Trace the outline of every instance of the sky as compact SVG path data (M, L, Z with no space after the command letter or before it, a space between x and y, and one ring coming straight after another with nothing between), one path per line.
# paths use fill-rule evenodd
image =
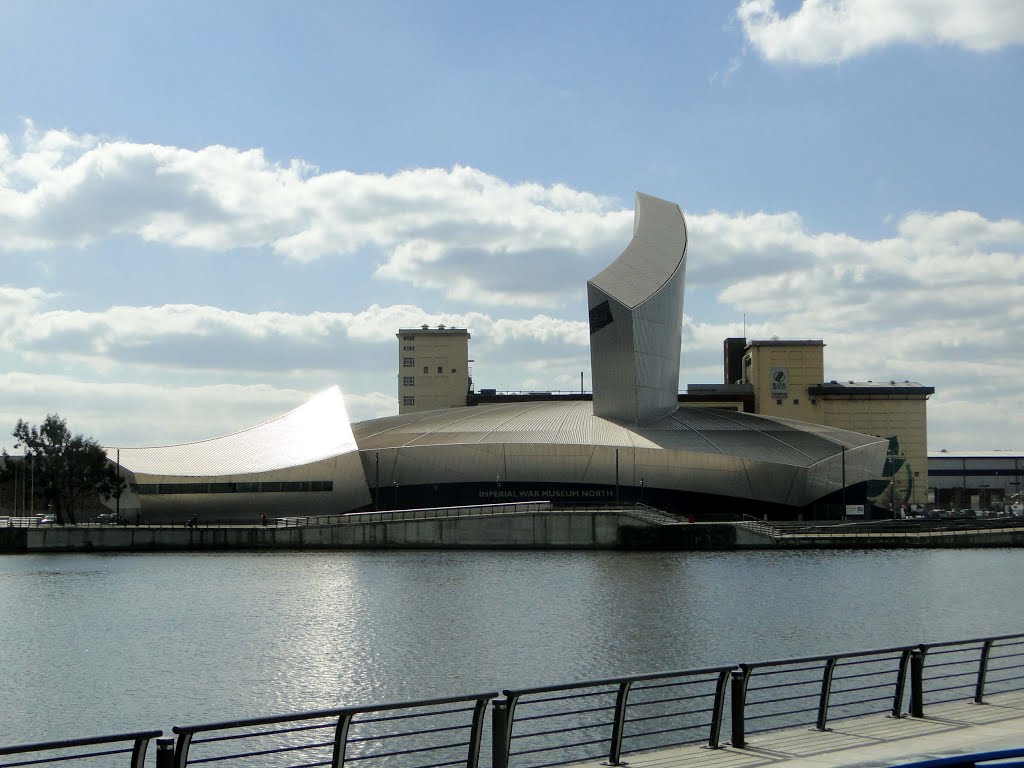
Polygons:
M105 446L166 445L226 434L274 418L337 383L354 421L397 413L398 328L443 324L469 328L475 388L549 390L591 388L585 283L619 254L631 238L634 194L642 191L680 204L689 236L680 384L722 382L722 341L731 336L825 340L825 380L916 381L936 388L928 406L928 450L1024 450L1024 4L1016 0L646 0L642 2L276 2L1 0L0 28L0 444L11 450L17 419L38 423L52 412Z

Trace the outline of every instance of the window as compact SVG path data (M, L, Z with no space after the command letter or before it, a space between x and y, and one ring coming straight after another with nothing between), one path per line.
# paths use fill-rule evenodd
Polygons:
M437 373L439 374L443 374L443 368L442 366L438 366L437 369Z
M403 341L414 341L414 337L411 335L403 335L402 338Z
M403 367L414 367L415 362L414 358L408 357L403 357Z
M782 405L783 403L782 399L776 399L776 404L778 405Z
M403 405L415 405L415 396L403 396Z
M415 351L415 346L413 345L404 345L403 347L403 351Z
M413 376L404 376L402 382L403 386L415 386L415 380Z
M793 399L793 403L794 405L798 405L799 403L799 399Z
M457 372L455 368L452 368L451 371L452 374L455 374Z

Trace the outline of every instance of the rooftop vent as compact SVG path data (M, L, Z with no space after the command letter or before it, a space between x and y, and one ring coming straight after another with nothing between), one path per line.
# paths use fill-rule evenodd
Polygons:
M423 324L420 329L427 330L429 329L429 325L427 324Z
M439 324L438 327L438 329L443 330L447 327L443 324Z

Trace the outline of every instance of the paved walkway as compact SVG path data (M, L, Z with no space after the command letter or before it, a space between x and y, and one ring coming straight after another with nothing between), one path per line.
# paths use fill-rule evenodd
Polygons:
M690 746L642 754L624 755L624 761L632 768L821 768L886 766L960 754L1024 747L1024 692L987 697L988 703L979 706L969 702L927 706L923 720L907 717L895 719L880 714L835 722L826 733L807 728L783 730L750 735L746 749L735 749L729 746L716 750ZM599 761L583 765L600 766Z

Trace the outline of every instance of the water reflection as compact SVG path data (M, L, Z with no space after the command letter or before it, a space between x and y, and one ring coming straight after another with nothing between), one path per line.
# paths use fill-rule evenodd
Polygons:
M23 556L0 558L0 665L7 677L0 715L10 742L66 737L274 713L498 690L652 671L680 669L1022 631L1024 609L1012 590L1024 578L1024 555L1019 550L738 553L494 552L373 552Z

